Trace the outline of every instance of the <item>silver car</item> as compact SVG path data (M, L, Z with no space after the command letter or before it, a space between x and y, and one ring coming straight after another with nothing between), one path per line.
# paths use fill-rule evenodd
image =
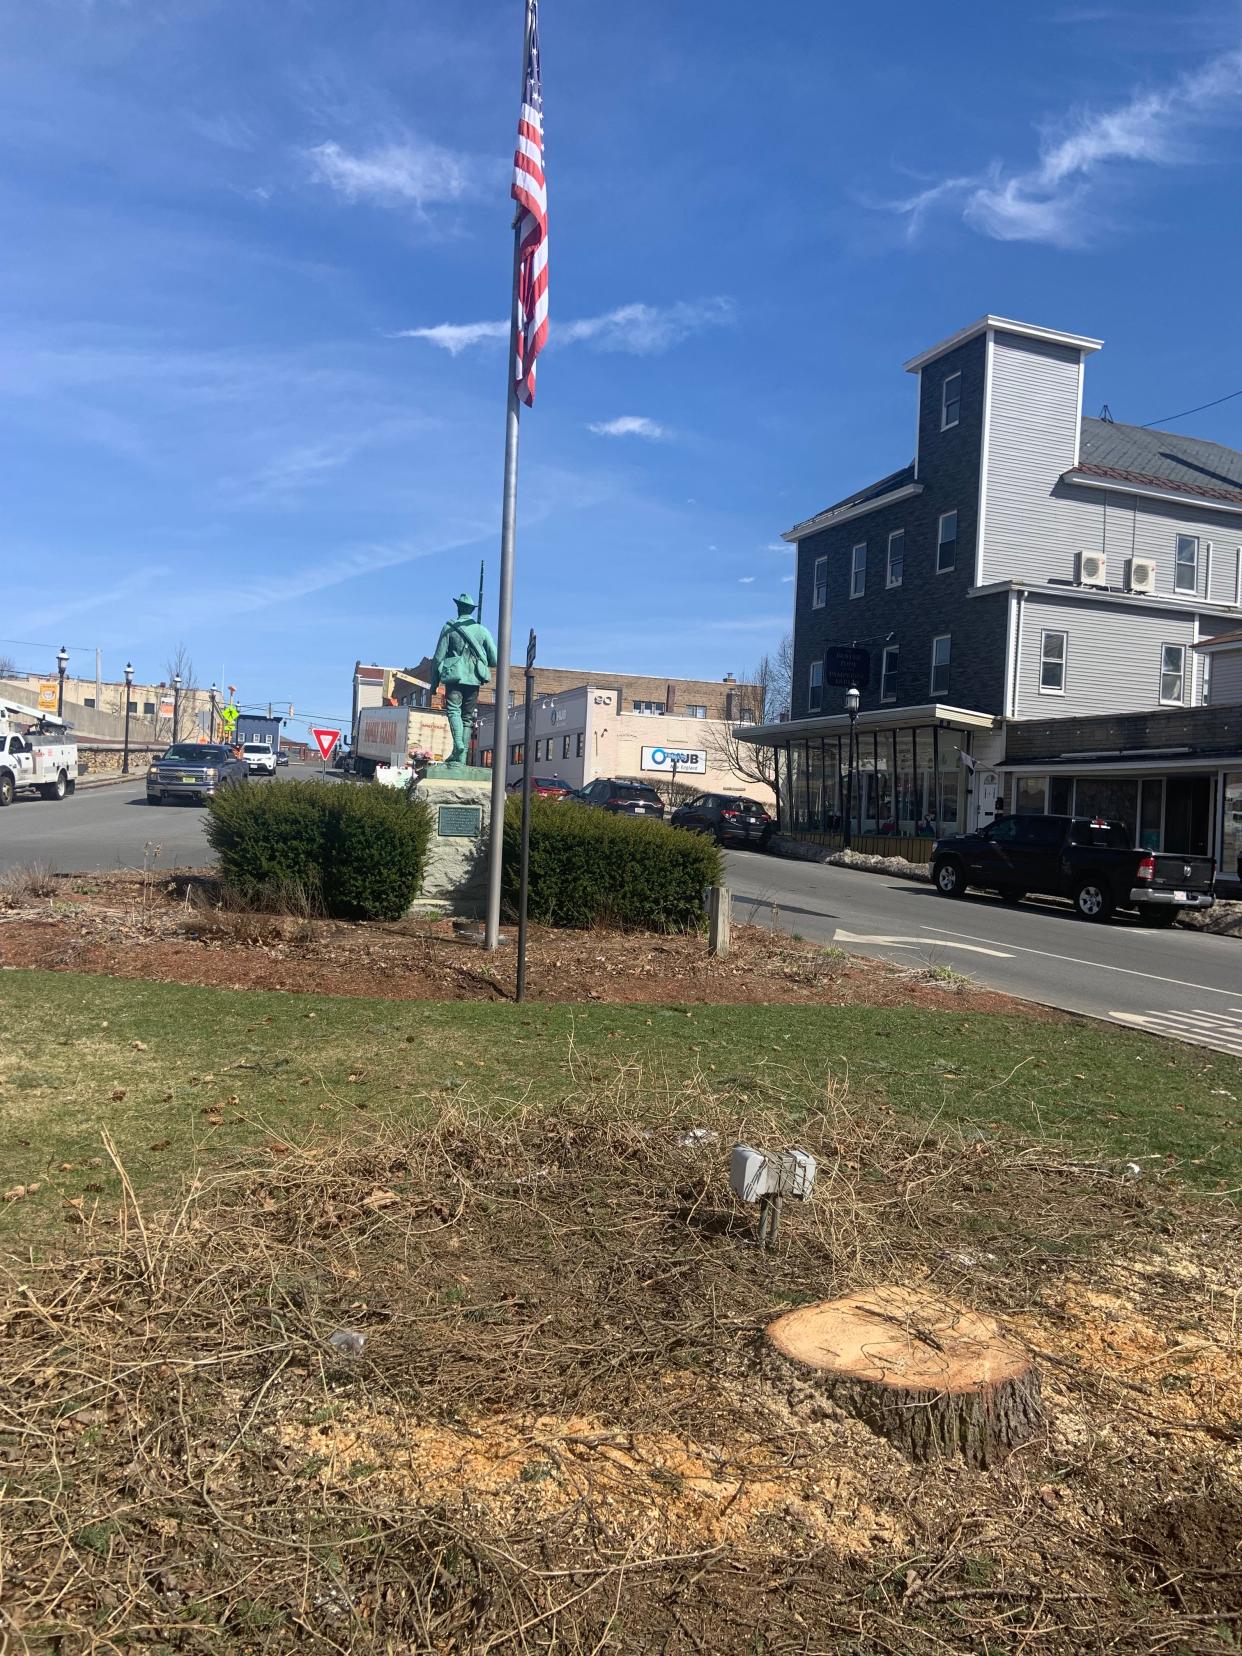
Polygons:
M148 805L159 805L170 799L189 799L204 803L221 788L247 781L248 767L229 747L219 744L177 743L149 767L146 780Z

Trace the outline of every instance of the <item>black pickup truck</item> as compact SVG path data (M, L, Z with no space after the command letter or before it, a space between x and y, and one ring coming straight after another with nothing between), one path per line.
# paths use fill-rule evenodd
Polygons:
M1209 857L1151 852L1134 848L1125 825L1096 819L1049 815L1000 817L975 833L939 839L932 848L932 878L937 890L946 897L961 897L970 886L997 891L1005 901L1016 903L1028 893L1069 897L1082 919L1107 920L1117 908L1134 908L1149 925L1171 925L1182 910L1210 908L1214 901L1214 860Z

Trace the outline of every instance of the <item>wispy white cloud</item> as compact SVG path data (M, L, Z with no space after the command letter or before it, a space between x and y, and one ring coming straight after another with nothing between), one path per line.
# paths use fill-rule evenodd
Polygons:
M780 577L782 584L791 583L795 580L795 576L792 574L788 574Z
M392 337L422 339L455 356L468 349L485 341L505 339L509 336L510 326L508 322L478 322L470 324L453 324L445 323L427 327L402 330Z
M789 553L794 549L790 544L783 541L772 541L774 542L765 543L761 550L769 552L780 553Z
M589 423L588 429L594 434L607 437L619 437L634 436L657 441L665 439L670 435L667 428L652 419L642 416L626 415L606 421Z
M1071 246L1085 242L1100 217L1095 209L1097 188L1103 170L1122 164L1171 166L1195 159L1192 132L1242 111L1242 48L1234 48L1183 74L1163 88L1134 94L1127 102L1100 112L1080 111L1042 134L1038 162L1027 169L1012 170L998 161L982 173L948 178L889 206L906 218L910 237L916 237L930 216L946 208L956 211L971 228L994 239Z
M411 204L422 210L430 206L456 202L473 194L479 185L480 169L475 159L422 138L408 136L403 140L352 154L334 141L324 142L306 152L315 180L328 186L349 201L370 200L384 205Z
M693 301L684 301L661 307L639 302L623 305L598 316L558 322L553 318L549 338L552 345L586 343L597 350L639 355L657 355L706 329L732 325L736 313L732 301L719 296ZM400 330L391 337L421 339L455 355L473 346L509 337L509 322L485 321L466 324L447 323Z
M754 582L755 578L754 575L739 577L739 584L750 584Z

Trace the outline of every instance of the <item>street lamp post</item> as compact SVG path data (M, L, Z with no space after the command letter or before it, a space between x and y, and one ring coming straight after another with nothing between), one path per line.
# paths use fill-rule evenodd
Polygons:
M174 690L174 704L172 734L172 740L174 744L178 741L179 733L179 701L182 684L182 678L179 672L174 674L172 682Z
M128 774L130 769L130 754L129 747L130 731L131 691L134 675L134 669L131 663L127 662L124 670L125 692L124 737L123 774Z
M210 704L209 727L208 738L210 742L215 742L216 703L217 693L217 686L213 680L209 692Z
M851 848L851 836L853 805L852 799L855 768L856 740L856 728L860 703L860 692L852 685L845 693L845 708L850 721L848 746L849 754L843 826L843 851Z
M57 711L59 717L63 717L64 687L67 665L69 658L66 648L62 645L56 656L58 668L58 700Z

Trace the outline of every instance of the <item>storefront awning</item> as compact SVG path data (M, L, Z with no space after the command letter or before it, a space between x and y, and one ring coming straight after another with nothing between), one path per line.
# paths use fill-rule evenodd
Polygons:
M859 731L885 731L932 725L963 730L991 730L1001 722L991 714L939 704L926 704L921 706L888 707L861 712L856 720ZM736 734L739 739L757 745L779 745L808 738L840 735L849 730L850 720L845 712L767 724L737 727Z

